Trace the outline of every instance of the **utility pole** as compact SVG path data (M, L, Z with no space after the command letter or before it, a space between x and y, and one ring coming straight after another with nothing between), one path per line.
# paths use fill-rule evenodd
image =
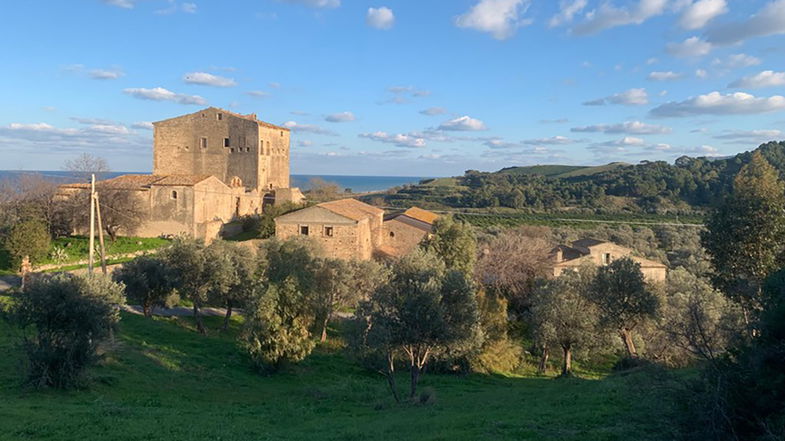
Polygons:
M94 260L94 247L95 243L94 239L95 231L95 175L91 173L91 182L90 205L90 221L89 244L88 273L91 276L93 272Z
M103 229L99 197L96 192L94 197L95 201L96 211L98 223L98 230L100 250L101 264L103 275L107 275L106 255Z

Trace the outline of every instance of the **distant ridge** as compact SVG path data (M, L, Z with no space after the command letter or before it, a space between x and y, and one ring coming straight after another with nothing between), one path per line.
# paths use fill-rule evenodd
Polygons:
M558 178L562 178L593 175L613 170L621 167L630 166L630 164L619 162L614 162L605 165L597 166L581 166L559 165L540 165L504 168L495 173L501 174L520 175L538 175L546 177Z

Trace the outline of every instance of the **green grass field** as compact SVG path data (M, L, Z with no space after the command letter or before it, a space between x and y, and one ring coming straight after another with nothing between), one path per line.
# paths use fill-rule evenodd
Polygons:
M472 375L460 376L425 374L420 390L431 390L435 399L430 405L396 404L390 395L381 376L359 368L344 355L338 342L322 345L303 363L273 376L258 376L234 343L238 321L227 335L213 330L208 338L195 334L188 319L150 319L124 314L119 333L103 364L91 370L92 384L88 389L68 392L27 390L21 386L21 354L15 347L16 331L0 320L0 440L224 440L578 440L672 440L668 389L645 371L597 380L508 377ZM208 324L217 329L220 320L212 318ZM399 378L401 389L406 385L406 375Z

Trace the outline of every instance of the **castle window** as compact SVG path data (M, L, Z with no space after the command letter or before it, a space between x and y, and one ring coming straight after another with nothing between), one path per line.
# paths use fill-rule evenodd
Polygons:
M224 138L224 147L230 147L230 138Z
M217 120L219 120L219 121L223 119L223 115L222 113L218 113L217 116Z
M202 149L206 149L208 146L208 138L204 137L200 138L200 146Z
M309 235L309 226L300 226L300 235L307 236Z
M250 147L246 147L245 150L246 152L250 152Z
M331 226L325 226L324 229L324 235L327 237L333 237L334 231L333 227Z
M392 231L389 232L389 237L392 238L396 237L395 236L395 233Z
M283 131L279 132L281 133L281 137L285 136L284 135L284 132Z
M172 199L175 200L178 198L178 194L177 191L172 191L171 196Z
M232 153L236 152L235 151L234 148L231 148L230 151Z
M603 265L606 265L610 264L611 258L611 254L609 253L604 253L602 256L602 261Z

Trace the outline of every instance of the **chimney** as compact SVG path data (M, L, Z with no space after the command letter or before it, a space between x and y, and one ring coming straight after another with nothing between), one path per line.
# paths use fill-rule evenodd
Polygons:
M555 257L556 263L561 263L563 260L563 252L561 248L562 247L557 247Z

